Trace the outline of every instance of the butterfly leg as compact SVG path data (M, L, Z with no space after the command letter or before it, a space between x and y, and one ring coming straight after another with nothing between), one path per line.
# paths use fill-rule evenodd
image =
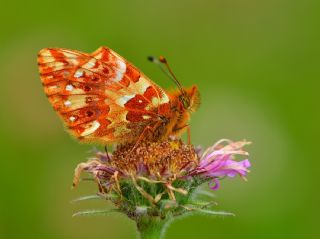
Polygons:
M188 144L191 144L191 133L190 126L188 125L184 125L184 126L177 128L176 127L173 131L174 135L180 135L183 130L186 129L187 129Z
M133 147L130 151L128 155L129 155L136 149L139 144L143 139L146 133L148 132L153 133L154 131L152 127L150 126L146 126L141 134Z
M146 126L140 135L135 144L131 150L129 154L131 154L134 150L145 137L147 133L149 133L153 134L154 132L158 127L161 123L162 122L157 122L152 128L150 125Z
M108 161L111 161L110 154L109 156L107 145L104 146L106 147L104 147L107 158Z
M190 146L191 142L191 132L190 127L191 126L187 125L187 129L188 139L188 143Z

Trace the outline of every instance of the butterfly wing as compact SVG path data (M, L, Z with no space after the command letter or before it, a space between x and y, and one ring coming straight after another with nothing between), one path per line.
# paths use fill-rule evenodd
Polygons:
M59 48L46 48L40 51L38 57L39 70L44 88L50 102L56 111L62 118L70 133L82 141L87 142L96 142L109 143L129 141L137 139L148 125L152 125L160 120L160 116L166 115L170 110L170 102L168 96L162 89L149 79L135 67L109 48L102 47L91 54L84 53L77 51Z

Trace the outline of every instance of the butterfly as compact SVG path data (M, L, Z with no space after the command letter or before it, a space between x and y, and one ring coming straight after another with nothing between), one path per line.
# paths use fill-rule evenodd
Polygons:
M191 112L196 110L200 101L198 89L195 85L189 88L184 88L173 74L165 58L161 57L159 61L168 67L171 77L178 86L176 90L170 92L164 90L148 78L136 67L108 47L101 47L90 54L62 48L44 48L38 54L38 63L41 80L46 94L54 109L62 119L69 133L83 142L107 144L133 142L144 139L155 140L162 140L172 136L178 136L187 128Z

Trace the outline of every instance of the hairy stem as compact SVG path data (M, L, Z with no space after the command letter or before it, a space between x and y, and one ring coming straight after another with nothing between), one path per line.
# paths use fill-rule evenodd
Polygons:
M146 217L142 217L137 220L137 228L139 232L140 236L141 239L161 239L164 233L165 225L165 223L168 221L164 219L160 219L159 217L155 217L145 216Z

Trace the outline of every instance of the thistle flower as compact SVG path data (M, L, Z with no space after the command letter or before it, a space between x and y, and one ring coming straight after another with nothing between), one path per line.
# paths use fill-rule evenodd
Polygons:
M229 140L224 139L219 141L215 144L207 149L202 155L200 160L199 165L190 175L203 175L204 177L211 178L214 185L210 188L214 190L219 189L219 178L228 176L229 177L233 177L237 175L237 174L246 180L245 176L249 171L248 169L251 165L249 160L245 159L239 162L233 160L234 155L241 155L248 156L248 153L241 148L247 144L250 144L250 142L243 141L237 142L233 142ZM227 143L224 147L223 143Z
M75 170L74 186L78 185L81 173L84 171L90 174L97 183L99 191L99 196L113 202L117 211L124 213L130 218L136 221L138 229L142 238L157 238L164 224L176 217L188 213L197 212L215 215L233 215L230 213L215 211L209 209L213 202L195 200L198 187L207 181L211 189L216 190L219 186L219 180L225 177L233 177L237 175L245 179L250 163L247 158L239 162L235 161L235 156L248 156L247 152L241 148L250 142L243 141L235 142L228 140L221 140L202 153L200 149L176 139L169 139L165 141L159 142L142 141L138 146L132 144L118 145L112 154L97 151L94 157L84 163L80 163Z

